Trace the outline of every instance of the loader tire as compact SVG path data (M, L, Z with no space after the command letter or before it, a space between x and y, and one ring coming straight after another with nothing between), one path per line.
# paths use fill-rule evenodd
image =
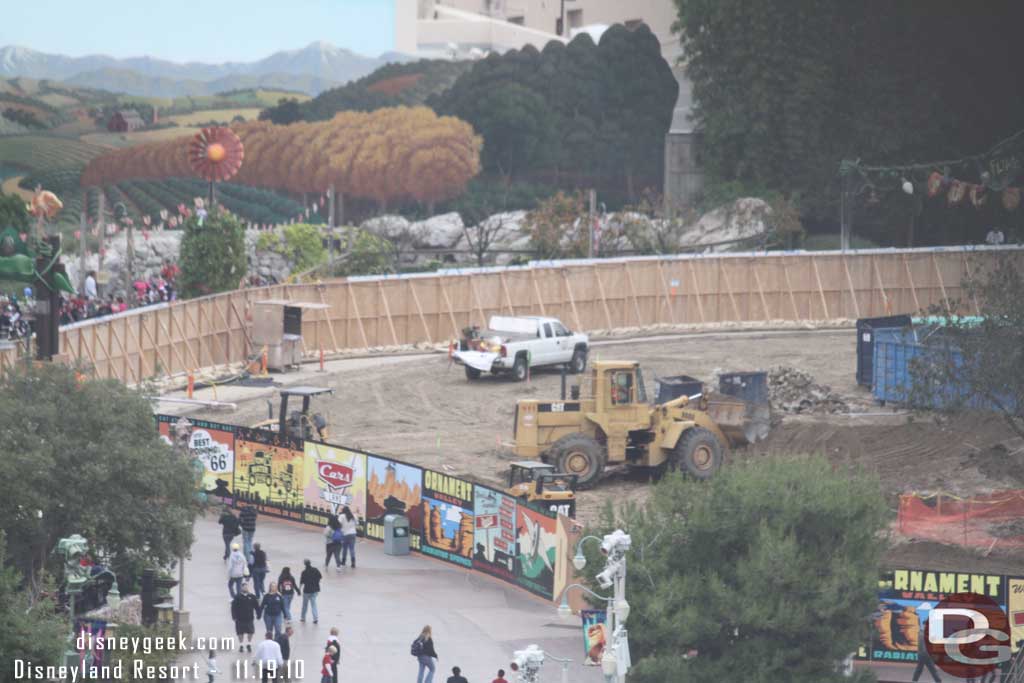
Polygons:
M475 368L466 365L464 367L466 378L469 380L474 380L479 379L481 375L481 371Z
M709 479L720 469L723 459L723 449L722 445L712 432L702 428L696 427L685 432L678 441L674 450L670 465L674 469L678 469L687 473L695 478L704 480Z
M550 459L555 465L558 472L577 475L577 486L581 489L590 488L596 484L603 472L606 458L604 450L594 439L583 434L571 434L561 438L554 443L550 450L551 455Z

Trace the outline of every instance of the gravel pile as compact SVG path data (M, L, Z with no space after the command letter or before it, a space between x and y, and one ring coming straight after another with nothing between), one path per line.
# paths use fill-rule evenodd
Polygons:
M827 413L832 414L849 412L850 408L840 395L832 391L829 386L816 384L810 374L788 366L775 366L770 369L768 378L770 402L775 410L790 413Z

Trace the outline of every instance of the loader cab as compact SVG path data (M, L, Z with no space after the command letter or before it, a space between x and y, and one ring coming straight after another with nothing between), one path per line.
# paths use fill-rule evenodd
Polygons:
M312 399L327 394L333 395L335 390L325 387L298 386L279 390L280 404L276 418L272 404L268 400L268 418L250 426L254 428L268 429L280 434L308 440L325 441L328 437L328 424L323 415L317 412L311 414ZM301 399L301 409L297 409L299 399Z
M599 361L593 364L591 382L588 393L592 396L599 411L610 410L621 410L642 405L645 411L648 407L648 399L641 369L638 362L621 362Z
M508 489L507 493L516 498L542 505L551 511L571 516L575 515L575 493L578 477L572 474L556 473L553 465L534 461L518 461L510 464Z

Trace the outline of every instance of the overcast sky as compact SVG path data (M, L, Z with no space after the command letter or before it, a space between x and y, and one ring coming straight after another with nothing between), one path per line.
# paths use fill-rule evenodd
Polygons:
M16 45L44 52L77 56L97 54L125 57L146 55L179 62L190 61L212 62L257 60L281 49L297 49L319 39L370 57L394 48L394 0L4 0L3 18L0 22L0 46Z

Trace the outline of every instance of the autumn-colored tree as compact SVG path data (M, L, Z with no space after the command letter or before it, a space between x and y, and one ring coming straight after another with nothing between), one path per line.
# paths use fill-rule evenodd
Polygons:
M370 112L341 112L330 120L276 125L266 121L236 123L234 128L245 148L245 159L235 179L239 183L281 189L296 193L331 191L338 209L345 195L375 200L384 208L390 202L408 200L422 202L432 209L434 202L457 196L479 171L482 142L470 125L454 117L440 117L426 107L393 107ZM186 152L188 137L112 151L93 160L83 172L82 186L104 185L130 179L157 179L191 175Z

